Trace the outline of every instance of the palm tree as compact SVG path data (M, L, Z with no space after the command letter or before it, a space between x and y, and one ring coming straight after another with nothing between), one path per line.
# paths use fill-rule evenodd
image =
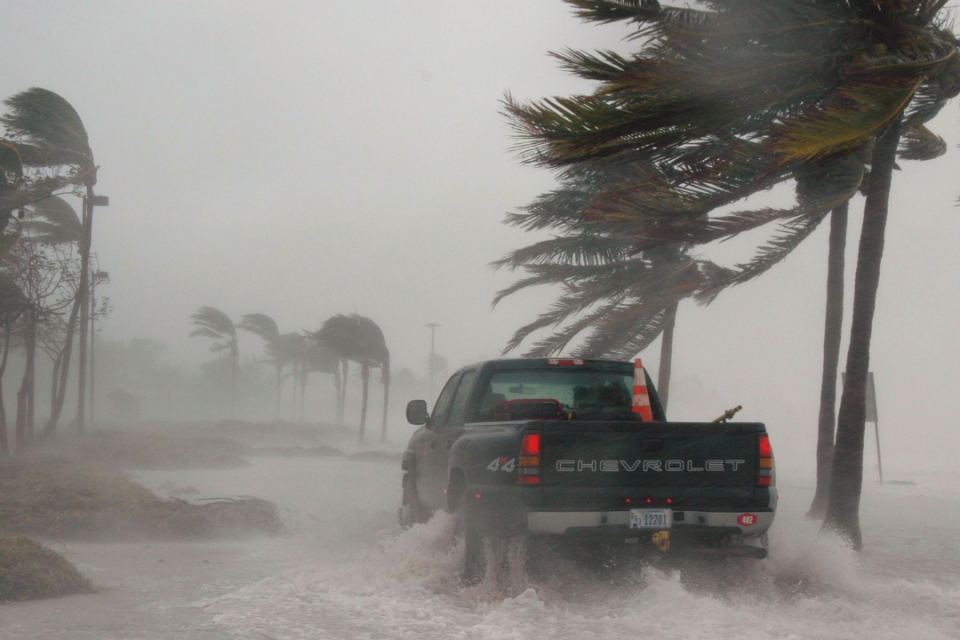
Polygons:
M382 331L371 319L355 314L349 316L337 315L326 320L318 331L308 335L315 341L335 354L343 361L354 361L360 365L363 388L359 441L364 443L369 385L370 367L380 367L382 372L381 382L384 386L384 414L382 438L386 437L390 377L389 373L390 357Z
M316 372L330 374L334 377L334 382L338 400L341 390L339 359L338 354L326 347L309 338L309 334L299 336L295 358L297 365L297 378L300 388L300 401L299 420L303 423L305 394L310 372Z
M35 87L8 98L5 103L11 111L1 119L8 131L19 139L18 148L25 164L36 167L68 167L70 173L66 179L73 184L82 184L85 188L82 237L80 242L81 272L76 304L79 308L80 322L79 358L80 362L77 424L80 431L84 429L85 407L86 360L88 317L87 299L89 286L89 262L92 238L94 189L97 179L97 169L84 125L77 112L69 102L54 92ZM64 362L68 366L72 347L74 325L69 323ZM57 422L48 422L45 432L53 432Z
M848 378L841 403L828 510L824 526L850 537L857 549L860 545L858 506L862 474L864 399L869 346L892 169L903 130L905 152L932 156L942 141L922 126L951 98L960 93L960 69L955 38L940 22L945 0L902 0L890 3L774 0L746 5L730 0L709 3L708 10L668 7L640 0L569 0L583 19L603 22L633 20L642 49L629 58L611 52L589 53L569 51L558 56L571 71L602 84L594 94L521 104L508 97L506 105L529 161L557 169L599 160L625 162L659 172L661 180L637 181L635 186L592 204L586 215L605 223L611 232L634 239L636 250L683 237L708 238L710 224L693 224L702 213L793 177L800 187L812 181L837 193L850 193L864 182L867 198L858 262L851 341L847 364ZM786 229L750 263L736 267L697 295L707 300L721 289L754 276L771 258L789 251L823 219L827 211L802 206L791 210L747 212L726 229L747 229L772 220L786 220ZM844 162L847 170L837 177L823 167Z
M573 354L582 357L630 358L662 334L658 388L662 403L668 397L675 321L679 300L694 294L704 279L703 270L716 268L712 264L690 259L684 245L667 245L640 252L635 251L631 241L609 233L581 214L599 196L614 189L630 175L622 166L568 170L561 187L538 198L521 213L507 215L507 223L531 230L549 228L559 231L562 235L515 251L493 265L498 268L524 269L528 276L498 294L494 304L506 296L534 285L561 285L563 293L547 312L516 332L504 352L512 350L534 331L549 326L557 326L572 317L579 318L536 344L524 354L530 357L547 357L560 353L580 333L588 330L592 333Z
M266 314L248 314L241 316L241 321L237 324L237 328L251 332L263 339L265 343L267 353L270 359L266 361L273 364L276 370L277 384L275 418L279 418L281 397L282 383L283 378L282 373L287 361L284 357L281 347L281 338L277 323Z
M236 418L236 389L239 358L238 339L235 325L226 314L212 307L204 306L191 316L192 322L197 328L191 332L190 337L198 336L209 338L214 341L210 349L215 353L226 353L230 359L231 369L231 420Z

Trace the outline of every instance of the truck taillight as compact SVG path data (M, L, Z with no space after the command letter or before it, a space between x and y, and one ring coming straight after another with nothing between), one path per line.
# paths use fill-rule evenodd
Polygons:
M518 462L518 480L520 484L535 485L539 485L540 481L540 467L541 435L538 433L524 433L522 437Z
M773 452L768 435L760 435L757 440L758 444L758 461L759 459L758 469L757 486L762 487L767 487L775 484L775 476Z

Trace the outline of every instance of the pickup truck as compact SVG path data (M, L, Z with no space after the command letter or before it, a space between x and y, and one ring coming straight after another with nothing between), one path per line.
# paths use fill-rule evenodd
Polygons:
M760 423L668 422L650 377L644 370L652 420L645 421L633 411L634 363L571 359L500 359L469 365L450 376L429 415L425 400L412 400L406 408L409 423L422 426L412 436L402 459L403 495L399 516L403 528L426 521L436 509L456 513L466 542L466 581L484 571L484 536L547 536L589 544L634 544L642 551L658 554L696 550L759 558L766 558L766 534L773 521L777 502L773 456L766 428Z

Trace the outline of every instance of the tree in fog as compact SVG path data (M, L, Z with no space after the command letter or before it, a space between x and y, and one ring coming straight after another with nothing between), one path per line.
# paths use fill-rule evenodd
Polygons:
M602 22L629 20L636 23L640 51L628 57L607 51L593 54L569 50L557 56L569 70L602 84L595 93L523 104L508 98L507 107L528 161L562 170L583 163L630 163L639 174L633 185L592 203L584 215L633 240L638 251L651 243L719 239L777 220L783 229L752 261L715 275L697 295L702 301L767 269L811 233L829 212L841 206L862 183L867 197L858 261L846 384L841 402L826 527L850 537L856 549L861 546L858 512L862 475L864 399L870 340L891 175L902 133L906 152L929 158L942 153L943 141L923 126L960 87L960 67L953 35L941 25L942 0L919 0L890 4L771 1L755 6L715 1L704 10L609 0L569 0L583 19ZM703 221L702 214L793 177L798 181L798 206L785 210L763 209ZM801 192L799 187L817 181L817 190Z
M224 354L229 360L231 372L231 420L236 418L236 400L237 376L239 364L238 338L235 325L226 314L212 307L204 306L191 316L192 322L196 327L189 335L208 338L212 340L211 350L215 353Z
M83 231L82 224L73 207L60 197L52 196L27 207L28 214L22 224L26 241L48 246L65 246L70 248L71 253L74 246L79 247L82 241ZM57 340L57 336L51 336L49 331L44 333L49 350L56 351L52 388L50 416L43 430L44 435L48 436L54 434L64 404L72 346L72 340L77 324L80 310L74 300L69 317L63 325L64 332L62 346L52 347Z
M4 271L16 284L23 294L25 305L17 326L26 353L24 374L17 396L15 435L16 451L20 452L26 448L34 433L35 417L35 368L37 346L41 335L50 341L65 339L58 331L65 327L60 314L73 305L79 280L79 264L69 246L47 245L25 239L17 245L4 260L2 267ZM56 405L51 405L51 412L56 411Z
M54 172L47 179L62 178L84 187L85 194L82 221L83 231L79 246L81 266L79 287L75 304L79 310L80 323L77 425L82 431L84 424L87 334L89 315L87 304L89 292L89 261L92 241L93 201L98 168L95 163L85 127L77 112L69 102L54 92L42 88L34 87L8 98L5 102L9 109L8 114L0 118L10 134L16 138L18 148L25 164L43 171ZM69 323L62 376L66 377L69 366L74 328L73 323ZM56 419L52 416L44 431L51 433L56 427ZM68 172L65 177L58 175L64 171Z
M290 358L294 367L294 385L299 388L300 395L299 414L299 423L304 421L304 407L306 391L310 373L315 372L333 375L337 397L339 398L341 386L340 379L339 355L327 347L310 338L309 334L305 335L294 334L299 338L295 341L292 340L288 343L291 349Z
M384 408L382 434L382 440L386 437L390 376L390 355L381 329L371 319L355 314L348 315L336 315L326 320L318 331L308 335L319 344L337 355L342 361L353 361L361 366L362 396L359 442L364 442L369 388L370 368L381 368L381 381L384 387ZM344 375L344 387L346 387L346 375Z
M281 345L281 338L277 323L271 318L264 314L256 313L241 316L241 321L237 324L237 328L253 333L262 339L265 343L265 347L268 358L266 362L274 365L276 373L276 401L275 418L279 418L283 375L283 370L288 361L285 357Z
M28 301L14 280L0 270L0 328L3 332L2 351L0 358L0 456L5 456L9 454L9 441L6 410L4 402L2 382L8 361L12 338L14 333L12 327L27 308Z

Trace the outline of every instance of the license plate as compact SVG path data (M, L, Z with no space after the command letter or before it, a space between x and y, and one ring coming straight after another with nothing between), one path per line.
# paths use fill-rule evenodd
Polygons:
M672 522L672 511L668 509L631 509L630 516L629 529L655 529L659 530L671 528Z

